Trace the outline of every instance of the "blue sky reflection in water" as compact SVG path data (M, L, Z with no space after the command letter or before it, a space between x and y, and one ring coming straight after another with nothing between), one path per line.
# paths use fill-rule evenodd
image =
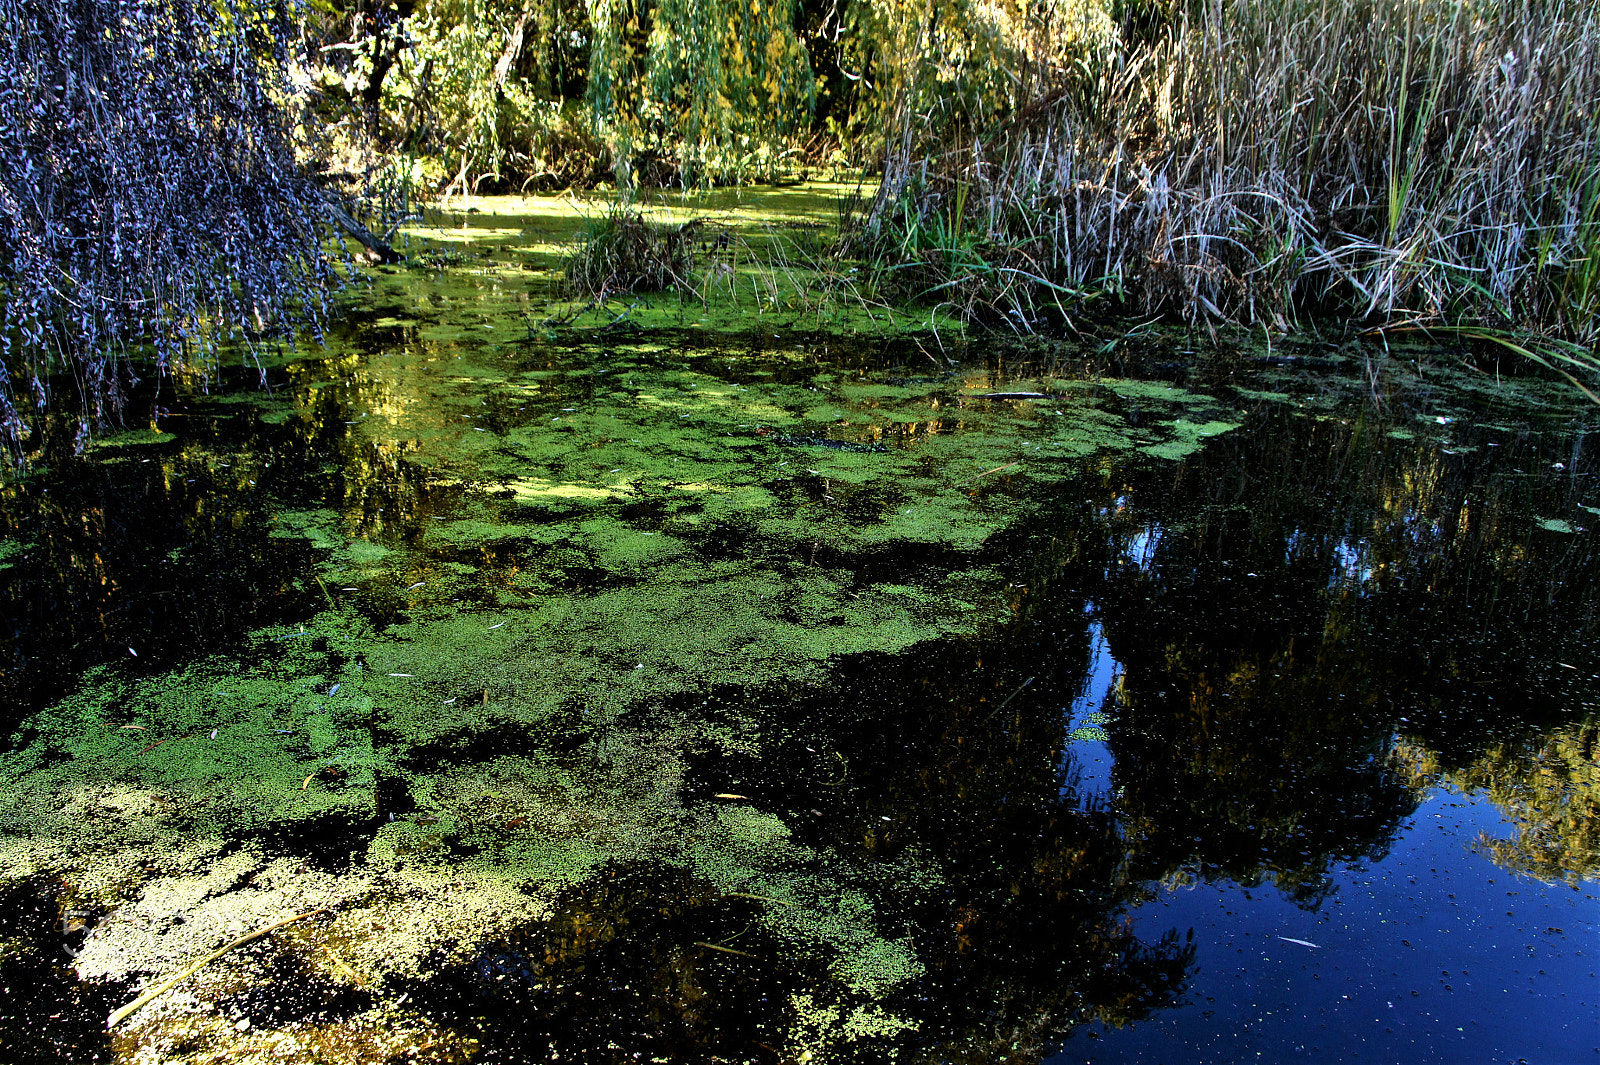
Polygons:
M1334 864L1315 895L1296 901L1273 885L1269 866L1241 883L1196 859L1154 885L1150 898L1129 908L1130 928L1145 942L1175 930L1197 950L1180 1002L1134 1023L1115 1027L1095 1020L1074 1030L1049 1061L1054 1065L1226 1065L1251 1061L1580 1063L1600 1061L1600 889L1593 878L1542 879L1495 864L1490 842L1515 838L1528 821L1492 802L1485 790L1437 780L1423 785L1416 804L1380 851ZM1103 725L1116 734L1122 673L1091 602L1091 655L1083 689L1068 711L1070 726ZM1088 738L1073 747L1078 772L1063 796L1088 807L1117 810L1115 743ZM1381 570L1359 539L1346 538L1331 551L1330 594L1374 580ZM1153 525L1130 535L1118 564L1137 570L1149 568L1162 531ZM1411 758L1397 734L1386 755ZM1590 788L1594 783L1592 739L1587 766Z
M1593 881L1574 886L1518 875L1492 865L1473 844L1481 832L1501 837L1514 827L1488 799L1442 787L1431 790L1383 860L1338 869L1332 896L1312 910L1297 906L1267 884L1248 889L1230 881L1170 887L1130 913L1138 937L1151 941L1170 929L1195 932L1196 964L1181 1004L1121 1030L1094 1022L1073 1033L1051 1062L1138 1065L1301 1060L1339 1062L1591 1062L1600 1058L1600 909Z
M1068 735L1079 737L1064 750L1058 768L1058 774L1062 779L1062 800L1086 806L1105 807L1112 799L1112 771L1113 759L1104 730L1105 712L1110 705L1118 673L1117 663L1107 644L1100 623L1092 619L1093 606L1089 606L1090 663L1085 675L1083 691L1073 702L1068 712Z

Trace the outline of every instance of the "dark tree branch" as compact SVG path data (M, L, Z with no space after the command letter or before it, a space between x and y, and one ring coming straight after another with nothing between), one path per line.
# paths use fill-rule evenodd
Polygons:
M340 229L365 247L374 261L382 263L393 263L401 261L403 257L385 240L374 234L351 215L331 194L324 190L323 196L326 213Z

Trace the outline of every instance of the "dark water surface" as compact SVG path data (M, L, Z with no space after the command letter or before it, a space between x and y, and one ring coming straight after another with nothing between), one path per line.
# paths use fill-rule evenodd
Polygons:
M1122 689L1106 699L1108 741L1085 753L1130 831L1134 867L1153 860L1153 896L1129 911L1136 935L1191 929L1197 951L1181 1003L1121 1029L1096 1022L1072 1032L1054 1062L1236 1062L1257 1060L1586 1062L1600 1059L1600 1001L1594 847L1597 838L1591 551L1558 541L1554 555L1580 566L1532 578L1527 597L1506 601L1506 585L1484 577L1495 552L1485 537L1463 544L1497 493L1526 488L1545 465L1594 490L1582 472L1528 453L1497 429L1433 457L1440 479L1424 487L1413 467L1366 468L1369 510L1315 482L1259 495L1241 492L1232 531L1212 530L1202 546L1153 522L1123 554L1124 577L1138 591L1101 611L1110 640L1096 672L1115 676ZM1291 486L1297 460L1321 458L1312 427L1276 433L1277 465L1252 462L1221 441L1202 492L1220 495L1216 481ZM1349 436L1336 432L1326 469L1354 456ZM1284 501L1320 498L1323 513L1285 512ZM1298 434L1305 450L1277 449Z
M1593 1060L1597 1043L1596 902L1591 885L1577 889L1510 874L1467 852L1480 835L1499 835L1515 829L1490 801L1439 790L1408 820L1382 862L1338 870L1331 899L1314 909L1297 906L1274 891L1225 883L1177 887L1133 912L1135 929L1146 936L1175 926L1194 928L1200 947L1184 1004L1121 1031L1095 1024L1073 1033L1056 1062L1240 1062L1305 1056L1309 1060L1360 1062L1581 1062Z
M1596 876L1600 871L1600 557L1595 412L1394 373L1388 386L1290 369L1259 379L1237 360L1152 371L980 352L946 366L898 344L825 351L801 338L711 343L682 332L630 343L462 339L463 320L396 317L357 324L347 354L275 369L276 392L172 400L159 429L0 489L0 683L15 734L4 768L14 795L95 786L166 789L184 815L139 842L112 829L85 851L67 829L8 819L8 839L107 855L205 831L334 877L470 867L556 900L544 918L493 927L459 953L438 945L429 975L323 969L287 949L256 960L255 990L210 989L227 1024L184 1042L154 1019L113 1043L103 1033L106 983L78 983L55 918L77 907L97 919L136 898L156 859L91 898L89 859L10 863L2 977L53 991L0 1006L0 1040L41 1060L132 1060L142 1041L170 1060L196 1061L263 1030L291 1036L303 1061L368 1010L417 1024L420 1060L880 1060L1217 1063L1246 1061L1593 1062L1599 1057ZM236 676L273 674L289 695L236 725L285 749L217 784L186 762L73 745L87 722L137 720L141 746L171 713L172 750L204 736ZM339 1010L317 1014L288 989L315 978ZM119 975L139 986L173 965L133 959ZM1005 390L1049 392L1040 402L976 398ZM339 1060L386 1060L366 1042Z

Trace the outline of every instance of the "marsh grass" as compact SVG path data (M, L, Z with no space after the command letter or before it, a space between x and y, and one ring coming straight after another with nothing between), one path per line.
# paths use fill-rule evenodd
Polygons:
M697 219L677 226L647 220L638 212L619 205L586 225L578 237L577 246L566 265L566 278L575 295L602 299L615 294L661 291L686 287L694 267L694 238L701 224Z
M1054 71L1042 62L1011 118L959 143L929 143L912 132L941 128L937 105L899 117L905 133L886 157L882 186L851 234L851 249L873 261L884 278L977 319L992 318L1024 332L1077 314L1090 299L1108 300L1124 311L1289 328L1295 321L1332 316L1370 328L1442 325L1561 340L1562 366L1588 375L1600 369L1593 351L1600 329L1600 10L1585 0L1178 0L1155 22L1128 20L1118 43L1096 61Z
M761 328L754 323L766 319L789 328L861 332L937 330L957 324L953 319L928 318L922 311L898 306L853 264L838 257L838 229L820 222L754 222L731 213L712 213L674 222L651 217L648 210L617 205L582 227L564 264L564 296L575 303L566 313L546 320L545 325L571 324L593 311L604 312L614 299L627 295L675 291L681 308L694 305L743 330ZM636 303L610 324L632 321Z

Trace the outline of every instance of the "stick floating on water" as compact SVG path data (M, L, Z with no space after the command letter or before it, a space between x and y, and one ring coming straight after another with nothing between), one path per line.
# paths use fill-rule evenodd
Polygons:
M794 902L755 894L740 892L727 892L728 897L737 897L772 903L785 906L795 907L800 904Z
M985 723L997 715L1014 699L1025 689L1032 684L1036 677L1029 677L1021 683L1021 685L1008 696L992 711L983 719Z
M187 739L192 737L189 735L179 737L168 737L151 744L136 753L140 755L144 754L174 739Z
M696 941L693 945L720 952L760 960L756 955L736 949L702 941Z
M965 481L957 483L964 485L988 475L1018 466L1021 464L1019 460L981 472Z
M235 949L267 934L276 929L319 913L328 912L326 908L319 908L274 922L229 943L203 958L177 975L146 991L130 1002L110 1014L107 1021L108 1030L154 999L177 985L214 960Z

